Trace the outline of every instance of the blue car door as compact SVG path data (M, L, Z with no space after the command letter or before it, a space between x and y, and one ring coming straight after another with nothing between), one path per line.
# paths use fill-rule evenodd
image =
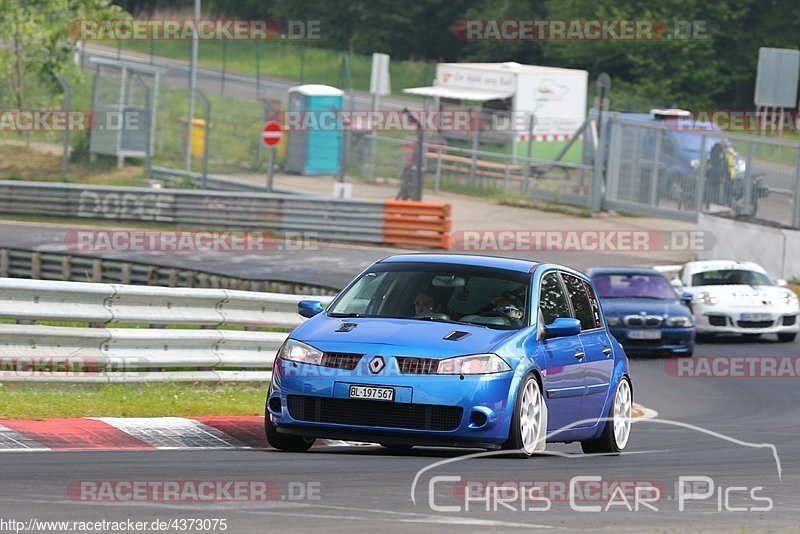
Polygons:
M544 363L544 391L549 412L548 417L548 432L571 424L579 420L585 385L584 367L580 337L576 335L542 340L540 344ZM542 277L539 294L539 322L543 325L551 324L558 317L571 317L566 291L556 271L551 271Z
M581 323L581 332L579 336L584 354L586 392L582 402L579 419L583 421L591 421L580 426L592 426L597 419L603 415L603 408L606 400L614 364L611 342L601 320L599 307L594 292L588 283L575 276L562 272L562 278L565 284L574 315Z

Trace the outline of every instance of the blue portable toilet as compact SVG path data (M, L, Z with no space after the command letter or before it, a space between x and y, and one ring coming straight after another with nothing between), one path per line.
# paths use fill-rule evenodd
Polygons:
M344 92L331 86L310 84L290 88L288 94L288 109L295 119L301 118L302 128L292 128L291 118L287 120L288 124L286 171L306 175L339 174L340 167L342 135L341 124L338 114L342 109Z

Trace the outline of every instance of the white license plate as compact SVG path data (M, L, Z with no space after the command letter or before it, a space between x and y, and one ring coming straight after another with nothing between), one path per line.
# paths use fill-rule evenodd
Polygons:
M757 313L742 313L739 320L746 321L771 321L773 317L769 314Z
M356 398L387 401L394 401L394 388L363 386L351 385L349 389L349 394L350 398Z
M629 339L646 340L650 340L661 339L663 333L659 330L633 330L628 332L627 336Z

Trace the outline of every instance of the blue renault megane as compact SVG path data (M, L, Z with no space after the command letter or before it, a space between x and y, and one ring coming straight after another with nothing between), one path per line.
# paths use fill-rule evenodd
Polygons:
M277 449L298 452L309 450L317 437L375 442L397 449L420 445L506 449L510 455L526 457L544 449L546 442L580 442L584 452L619 453L629 442L633 391L626 355L606 327L602 310L591 281L579 272L557 265L497 257L439 254L408 254L389 257L372 264L344 289L325 310L318 301L300 301L299 313L311 319L297 327L278 351L266 405L265 429L269 443Z

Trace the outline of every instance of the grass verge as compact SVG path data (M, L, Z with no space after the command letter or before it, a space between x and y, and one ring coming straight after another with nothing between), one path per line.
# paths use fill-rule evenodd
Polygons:
M267 391L267 384L236 384L163 383L153 384L33 384L8 383L0 385L0 419L33 419L95 417L152 417L175 416L185 417L262 415Z

